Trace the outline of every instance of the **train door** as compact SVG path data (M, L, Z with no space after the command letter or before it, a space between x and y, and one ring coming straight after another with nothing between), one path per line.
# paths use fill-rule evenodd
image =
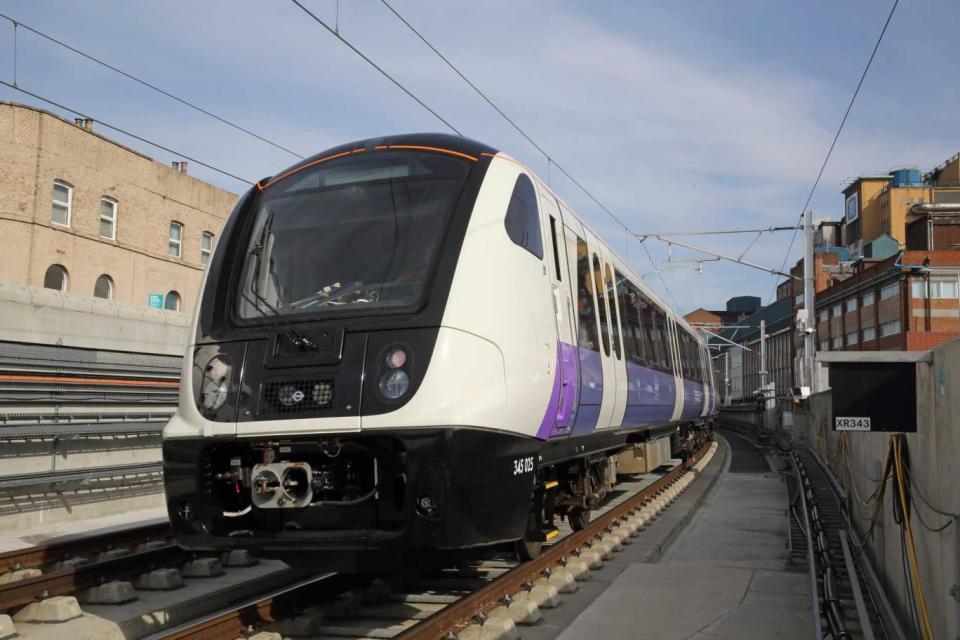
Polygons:
M578 363L576 332L571 291L568 282L570 278L562 214L555 197L541 187L540 203L548 276L550 284L557 333L555 381L551 402L553 409L551 429L547 436L568 434L572 427L578 392Z
M574 309L574 327L576 340L579 381L577 392L577 401L571 433L576 436L589 434L597 428L605 386L602 361L602 351L591 262L591 251L587 243L585 230L578 220L562 206L565 244L567 249L568 285Z
M698 340L696 343L698 353L700 357L701 374L701 380L704 399L701 415L708 415L710 410L710 406L712 395L711 362L706 348Z
M672 417L673 420L678 420L682 413L684 401L684 394L683 373L679 350L679 345L677 336L676 323L670 315L667 315L667 337L676 392L675 397L674 411Z
M603 390L600 410L596 426L597 430L611 427L617 397L616 352L620 345L614 345L614 335L612 323L612 316L607 299L603 265L606 263L603 250L597 238L585 230L588 245L594 303L598 319L601 347L600 356L603 381Z
M608 309L611 339L611 358L616 386L613 398L610 427L621 427L626 408L628 383L627 378L625 344L623 338L624 324L617 294L615 277L616 273L612 265L612 256L604 250L603 270L604 291Z

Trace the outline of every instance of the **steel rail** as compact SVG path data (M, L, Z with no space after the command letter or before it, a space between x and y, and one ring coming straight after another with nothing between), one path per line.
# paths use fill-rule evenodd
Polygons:
M166 518L117 531L104 532L73 539L33 546L0 553L0 573L20 568L38 568L57 561L103 551L108 548L122 547L137 543L149 542L160 539L166 540L172 537L172 531Z
M55 486L59 489L78 487L86 487L88 483L102 481L129 476L145 476L162 474L163 466L161 462L147 462L130 464L30 473L0 476L0 492L7 492L11 490L29 487Z
M705 454L709 447L709 442L695 453L686 463L679 465L657 481L593 521L584 529L571 534L557 542L535 559L517 566L487 585L439 611L413 627L396 636L396 640L438 640L453 635L474 622L477 614L485 614L503 603L504 599L520 591L547 573L551 567L574 555L607 532L618 522L643 505L688 470Z
M799 470L798 459L794 453L791 457L791 461L798 484L797 491L804 523L804 532L806 543L809 573L811 584L813 627L815 636L819 640L823 638L820 608L820 599L818 591L817 572L811 535L811 523L805 494L806 488Z
M305 578L277 589L265 595L258 596L221 610L200 619L151 635L143 640L231 640L242 636L251 626L258 627L266 623L276 622L299 612L308 602L339 593L351 586L352 579L341 574L325 573Z
M83 589L101 584L105 581L127 578L133 578L154 568L182 563L192 558L192 554L171 544L162 547L136 552L118 557L48 572L36 577L27 578L0 586L0 611L6 611L36 601L41 598L74 593Z

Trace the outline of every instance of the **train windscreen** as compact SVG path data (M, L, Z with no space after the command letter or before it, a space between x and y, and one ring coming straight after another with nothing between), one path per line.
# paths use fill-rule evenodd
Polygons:
M472 166L469 160L428 151L392 151L359 153L303 169L266 187L260 197L237 294L237 312L241 318L257 318L267 315L366 315L419 309L427 294L434 266L456 203Z

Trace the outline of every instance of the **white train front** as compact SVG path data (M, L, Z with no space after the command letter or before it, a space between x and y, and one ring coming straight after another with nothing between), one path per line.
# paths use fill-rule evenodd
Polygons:
M716 401L709 357L700 339L526 167L492 148L464 138L425 134L371 139L329 150L256 185L242 198L226 223L207 274L184 367L179 408L163 432L167 509L181 545L199 550L245 546L285 558L307 553L355 561L401 550L459 549L519 540L528 554L549 536L558 517L580 528L609 483L610 457L633 443L710 423Z

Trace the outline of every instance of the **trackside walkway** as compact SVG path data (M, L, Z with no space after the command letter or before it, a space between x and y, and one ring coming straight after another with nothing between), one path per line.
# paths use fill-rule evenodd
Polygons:
M635 562L626 568L587 609L582 612L559 637L563 640L599 639L732 640L809 639L813 634L809 577L805 567L787 567L787 544L786 487L752 446L732 434L725 438L732 450L712 491L659 561L648 563Z

